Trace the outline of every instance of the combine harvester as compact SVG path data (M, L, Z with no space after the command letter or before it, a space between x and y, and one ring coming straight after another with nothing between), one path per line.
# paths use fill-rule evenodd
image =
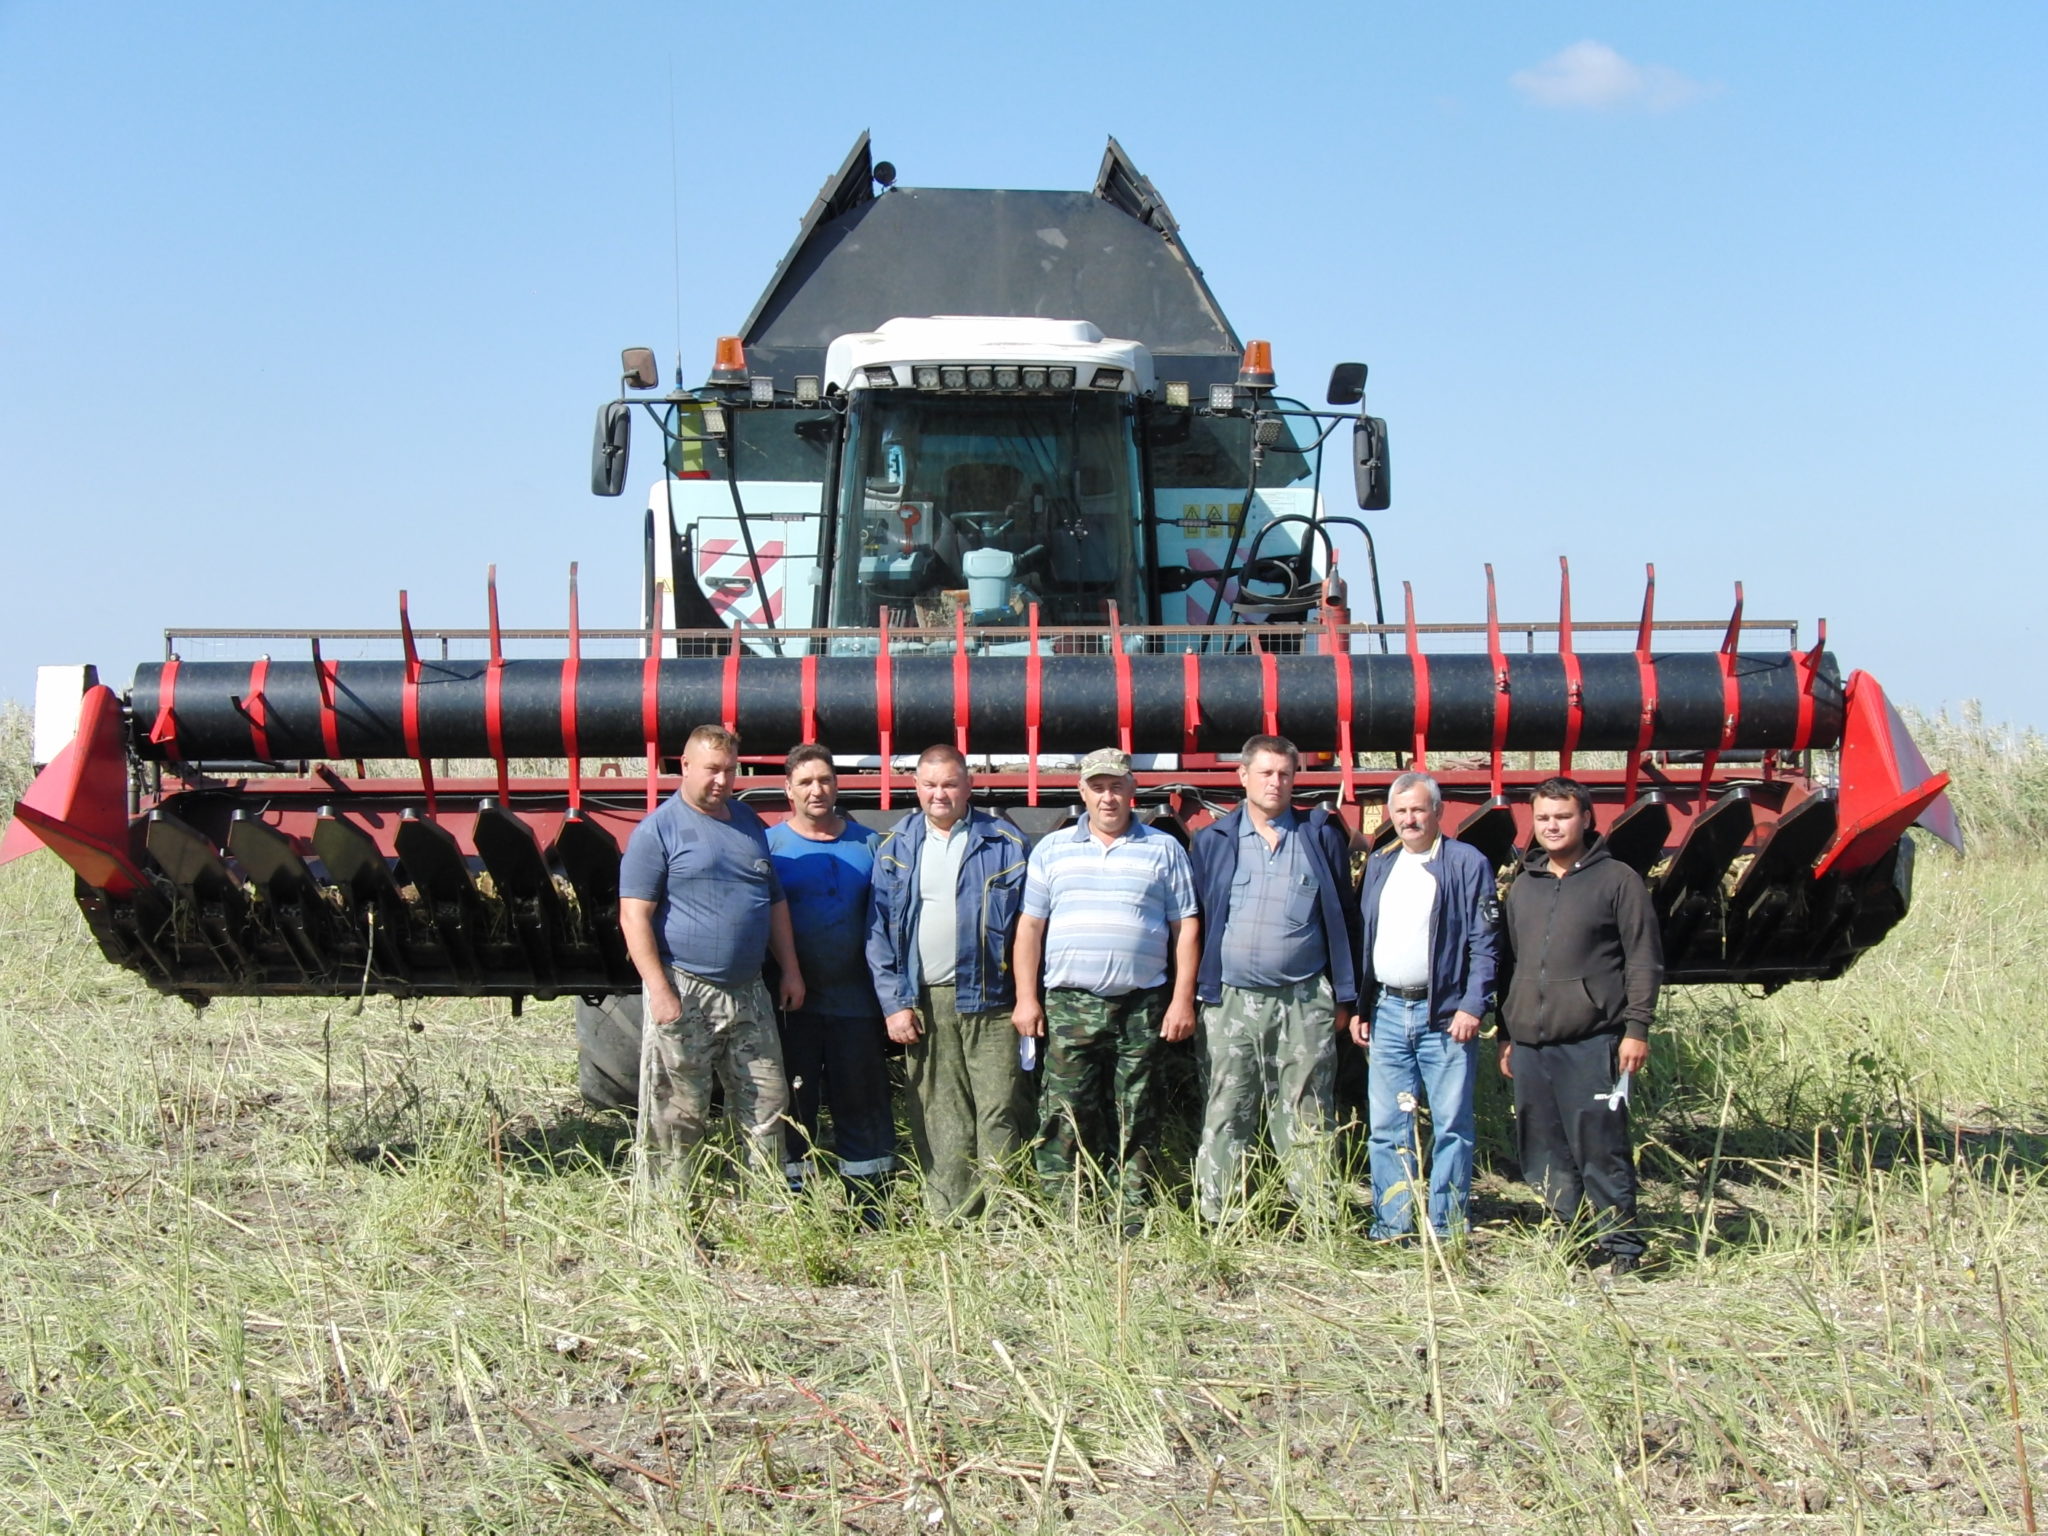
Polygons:
M914 805L904 756L947 740L975 759L981 798L1035 836L1070 814L1072 756L1114 741L1139 756L1145 815L1186 834L1235 800L1234 751L1253 732L1281 732L1310 753L1299 795L1335 805L1366 838L1395 771L1429 764L1447 788L1446 829L1504 866L1528 837L1527 790L1561 766L1588 783L1614 854L1650 878L1674 982L1835 978L1907 911L1914 822L1958 843L1944 775L1930 773L1877 685L1783 623L1727 619L1673 624L1654 617L1652 572L1638 620L1573 626L1567 569L1556 623L1502 625L1488 568L1485 625L1385 624L1370 533L1358 517L1326 514L1318 488L1325 439L1346 424L1359 509L1388 507L1385 423L1361 413L1365 367L1340 365L1317 412L1278 395L1265 343L1242 344L1190 258L1164 202L1111 140L1093 193L903 189L862 137L805 218L796 243L703 387L661 392L652 352L627 351L622 396L600 410L592 473L598 495L623 492L633 416L652 424L666 467L649 500L643 624L632 656L585 655L571 567L567 625L548 659L507 657L492 588L478 659L423 655L401 592L390 660L332 660L304 633L293 656L148 663L119 695L82 668L45 669L36 726L68 737L21 802L6 853L42 840L73 866L80 905L106 957L195 1004L222 995L585 997L595 1008L638 985L616 925L618 853L633 825L673 786L674 755L698 723L735 727L759 776L741 791L775 815L785 750L818 739L839 754L847 809L879 825ZM1353 625L1334 568L1336 531L1363 544L1376 624ZM513 774L514 758L565 763L547 778ZM1757 629L1786 630L1785 650L1747 648ZM415 763L403 777L365 775L372 758ZM434 770L454 758L490 765L472 779Z

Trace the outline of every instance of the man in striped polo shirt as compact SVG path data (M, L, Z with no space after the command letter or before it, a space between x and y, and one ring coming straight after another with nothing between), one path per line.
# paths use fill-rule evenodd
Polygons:
M1114 1185L1128 1233L1142 1226L1159 1117L1154 1077L1161 1041L1187 1040L1195 1029L1195 979L1200 959L1198 907L1189 860L1177 840L1133 819L1136 784L1127 754L1108 748L1088 754L1079 771L1084 817L1044 837L1030 856L1015 949L1017 997L1012 1019L1019 1036L1046 1041L1036 1166L1049 1198L1062 1204L1076 1197L1075 1175L1084 1155Z

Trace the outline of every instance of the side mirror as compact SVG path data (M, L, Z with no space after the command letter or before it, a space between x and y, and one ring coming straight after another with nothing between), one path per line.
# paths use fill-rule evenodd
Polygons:
M621 355L623 381L626 387L637 389L652 389L659 385L659 370L653 350L645 347L626 348Z
M1327 392L1327 403L1334 406L1356 405L1363 399L1368 370L1366 364L1358 362L1346 362L1335 365L1331 374Z
M601 407L596 423L591 462L591 490L594 495L613 497L621 495L625 485L629 455L631 407L624 401L611 401Z
M1364 416L1355 421L1353 442L1355 483L1358 506L1364 511L1383 511L1391 507L1387 424L1383 418Z

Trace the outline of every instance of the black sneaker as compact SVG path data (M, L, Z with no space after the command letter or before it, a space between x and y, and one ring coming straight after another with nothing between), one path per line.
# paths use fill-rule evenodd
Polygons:
M1643 1268L1643 1256L1638 1254L1624 1253L1613 1253L1607 1260L1608 1274L1615 1279L1636 1274Z

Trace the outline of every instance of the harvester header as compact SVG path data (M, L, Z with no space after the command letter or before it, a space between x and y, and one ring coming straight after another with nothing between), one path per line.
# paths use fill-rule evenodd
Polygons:
M738 791L772 818L781 812L780 758L801 741L825 742L839 763L842 806L877 825L906 812L909 756L944 741L971 757L982 801L1035 838L1072 814L1078 756L1110 744L1136 755L1143 817L1184 837L1237 801L1234 755L1252 734L1285 734L1307 754L1297 793L1336 809L1366 848L1395 773L1429 766L1446 789L1445 829L1507 869L1528 836L1528 791L1561 768L1588 784L1608 847L1650 880L1673 981L1781 982L1838 975L1906 912L1915 822L1955 841L1944 776L1929 772L1877 684L1786 623L1729 614L1677 623L1656 615L1652 572L1639 616L1575 624L1563 563L1554 619L1503 623L1487 568L1484 622L1419 622L1412 593L1388 622L1371 527L1324 504L1324 452L1333 438L1357 514L1390 505L1386 422L1364 413L1365 365L1340 364L1316 408L1281 391L1271 346L1240 340L1190 258L1164 202L1112 139L1091 193L899 187L862 138L824 187L752 314L716 346L703 384L664 390L650 349L625 351L620 394L599 408L591 487L609 497L627 490L636 420L650 447L638 623L604 631L581 627L572 567L566 628L510 634L499 627L494 579L479 630L416 630L403 597L391 632L181 631L117 693L84 668L48 669L39 725L76 721L23 801L5 853L41 840L73 865L80 905L107 956L174 994L607 996L638 984L617 927L619 848L674 779L674 759L696 725L736 729L750 769ZM1340 542L1360 570L1360 616L1336 570Z

